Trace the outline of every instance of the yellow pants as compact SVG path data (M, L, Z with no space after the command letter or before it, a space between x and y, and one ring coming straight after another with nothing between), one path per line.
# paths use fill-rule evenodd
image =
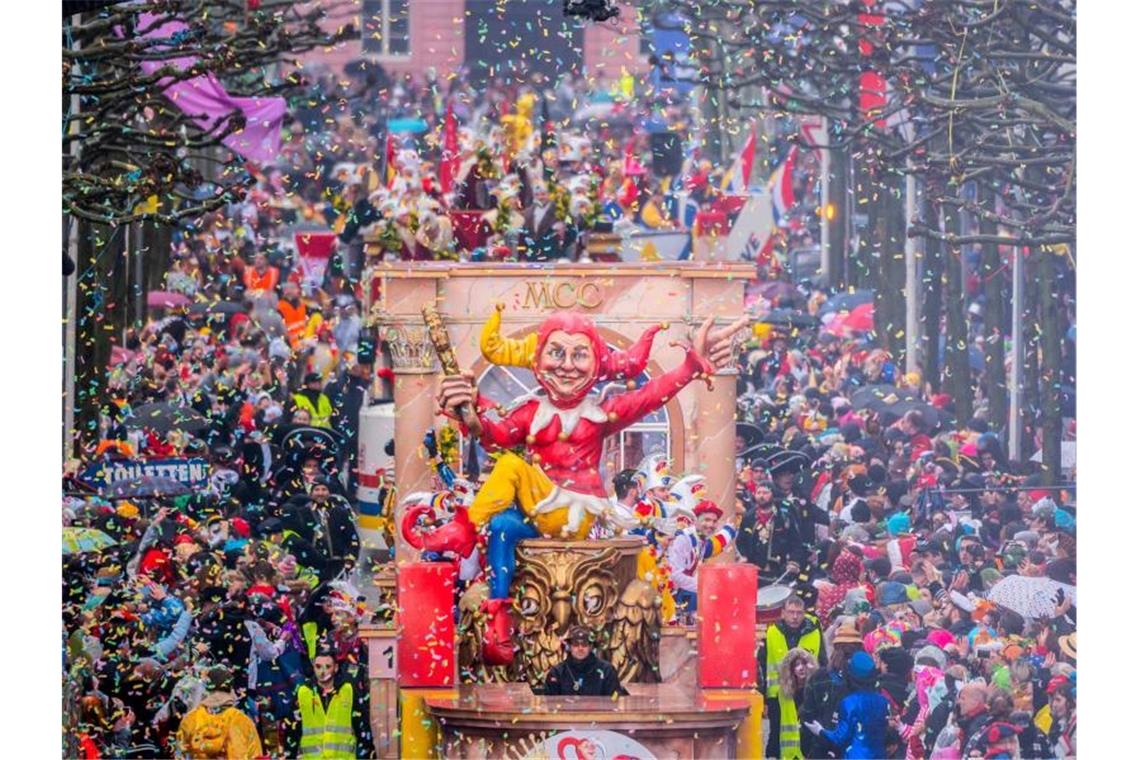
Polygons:
M495 515L516 503L544 537L562 538L562 529L567 523L567 508L562 507L539 514L535 512L537 505L554 490L554 484L541 469L527 462L516 454L508 452L499 457L492 471L478 492L468 512L469 518L477 527L481 527ZM587 536L595 518L592 514L586 514L576 533L567 538L583 539Z
M655 587L661 599L661 624L670 623L676 615L676 605L668 583L668 576L657 562L654 551L647 545L640 552L637 559L637 570L638 578L647 582Z

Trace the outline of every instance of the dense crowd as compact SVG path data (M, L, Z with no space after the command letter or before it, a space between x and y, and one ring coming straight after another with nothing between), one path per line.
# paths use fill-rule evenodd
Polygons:
M245 757L325 751L336 756L372 756L367 651L357 628L376 614L364 601L372 570L354 519L360 410L388 396L391 377L360 316L364 239L378 240L384 259L556 260L581 258L583 233L594 229L683 228L682 194L707 207L719 195L724 168L688 155L680 174L654 171L646 120L682 134L692 125L686 104L666 94L642 95L615 84L604 127L590 128L587 83L567 77L552 88L403 80L392 82L386 102L342 94L334 78L317 76L312 93L299 102L277 166L264 168L246 198L175 234L165 291L174 296L114 350L98 439L64 469L64 671L73 709L71 755ZM840 326L849 310L828 310L822 289L785 283L783 294L760 304L758 312L801 307L806 324L761 323L739 363L736 502L717 506L704 497L700 475L674 473L660 456L613 477L614 499L639 521L648 545L638 565L661 593L663 622L692 620L699 563L737 558L758 565L763 586L789 586L760 654L760 686L769 701L770 755L785 757L1069 757L1075 753L1075 488L1047 485L1037 464L1008 461L995 421L958 409L866 339L867 329ZM91 464L205 458L210 472L203 486L166 494L144 481L135 491L95 490L82 475ZM319 228L338 232L341 248L316 281L300 267L292 233ZM456 230L454 212L477 212L471 230ZM394 133L392 122L418 120L425 126Z

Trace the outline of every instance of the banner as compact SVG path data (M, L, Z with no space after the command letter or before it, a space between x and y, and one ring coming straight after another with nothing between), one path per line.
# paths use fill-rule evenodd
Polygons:
M238 97L230 95L211 71L200 76L180 81L166 79L159 82L164 94L203 131L214 134L224 126L232 114L239 111L245 120L245 127L221 139L226 147L250 161L264 165L275 160L279 153L281 131L286 110L286 100L281 97ZM172 45L180 37L190 33L189 26L178 19L159 23L163 16L147 13L139 15L138 28L147 30L141 39L171 40ZM150 75L167 66L184 71L199 61L198 57L190 55L166 60L141 60L139 64L144 74Z
M135 480L144 477L158 477L170 479L194 488L207 486L210 474L210 464L205 458L171 458L147 460L123 460L93 463L81 475L81 480L95 487L105 488L119 482Z
M321 287L329 261L336 248L337 234L333 232L296 232L294 237L298 258L297 264L302 278L302 290L307 293Z

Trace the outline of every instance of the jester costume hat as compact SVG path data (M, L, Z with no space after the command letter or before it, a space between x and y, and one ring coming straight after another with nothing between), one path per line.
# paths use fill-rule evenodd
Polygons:
M531 369L554 405L563 408L573 407L583 400L596 382L604 380L630 380L643 372L647 364L654 336L667 325L656 324L648 328L628 351L611 350L601 338L592 320L581 314L562 312L551 315L540 326L537 332L532 332L520 339L504 338L501 334L501 318L502 304L498 304L482 329L480 339L481 353L486 360L499 366L510 366ZM595 357L596 375L574 398L555 397L541 373L536 371L536 361L550 335L556 331L585 335L589 340Z

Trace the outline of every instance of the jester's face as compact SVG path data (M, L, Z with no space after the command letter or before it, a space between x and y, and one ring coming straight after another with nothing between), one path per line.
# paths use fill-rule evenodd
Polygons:
M571 333L561 330L553 330L545 341L536 360L536 374L539 382L555 400L574 399L583 395L596 382L598 375L598 360L590 337L582 333Z

